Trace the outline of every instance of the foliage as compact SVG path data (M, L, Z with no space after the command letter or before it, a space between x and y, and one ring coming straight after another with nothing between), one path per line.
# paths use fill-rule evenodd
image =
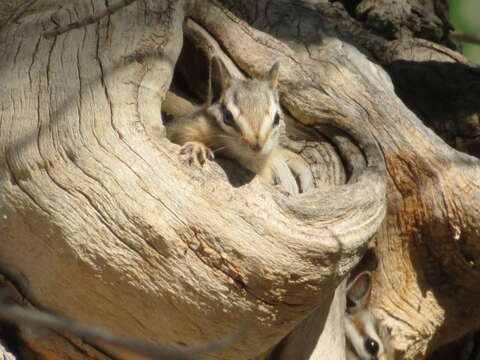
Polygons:
M480 0L450 0L450 20L455 29L463 31L467 33L480 34ZM480 65L480 45L464 43L462 45L464 55L474 62Z

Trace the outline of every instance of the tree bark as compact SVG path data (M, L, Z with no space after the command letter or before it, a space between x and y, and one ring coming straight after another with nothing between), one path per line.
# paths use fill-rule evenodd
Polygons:
M376 312L390 328L399 359L422 359L427 353L477 327L480 315L478 310L480 166L477 158L456 151L426 126L435 111L419 112L426 99L414 96L402 79L401 70L425 69L424 95L429 93L428 84L460 74L470 92L462 99L469 117L478 112L479 73L452 50L426 40L401 38L402 21L392 36L365 19L367 1L357 8L347 2L241 1L137 1L94 24L47 39L41 34L104 10L104 1L21 1L0 7L1 86L0 151L0 270L34 306L157 343L179 345L213 341L246 326L243 337L232 346L204 357L210 359L264 359L271 352L282 359L301 345L305 351L298 358L315 358L327 350L342 360L344 351L342 316L345 302L342 281L371 246L377 258L372 301ZM300 153L310 164L318 187L309 193L288 197L225 160L202 169L187 166L178 156L179 147L165 139L163 119L189 110L192 103L206 100L208 65L211 56L219 55L236 75L259 76L276 61L280 62L280 100L289 120L283 145ZM23 341L42 358L98 359L135 357L103 344L89 344L69 335L52 332L40 336L20 331ZM448 24L443 16L435 18L431 39L447 45ZM459 117L458 102L444 103L452 123ZM426 27L411 28L408 37L421 36Z

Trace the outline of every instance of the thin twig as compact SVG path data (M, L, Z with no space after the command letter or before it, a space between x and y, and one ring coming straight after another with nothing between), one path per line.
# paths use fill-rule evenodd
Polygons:
M74 22L60 27L54 30L49 31L44 33L44 38L52 38L59 35L74 29L76 29L95 23L99 22L103 17L109 16L113 14L119 10L138 0L120 0L115 4L106 8L98 13L87 17L79 21Z
M480 44L480 35L468 33L461 31L455 30L457 31L450 32L449 35L452 40L470 43L475 44Z
M199 354L218 350L224 348L237 341L243 334L245 330L244 328L218 341L210 343L174 348L162 347L155 344L147 343L114 334L110 331L84 324L62 317L35 310L26 309L19 306L0 304L0 318L15 323L20 323L34 325L69 332L88 340L99 341L120 347L131 351L135 353L148 356L152 358L167 360L187 360L198 359Z

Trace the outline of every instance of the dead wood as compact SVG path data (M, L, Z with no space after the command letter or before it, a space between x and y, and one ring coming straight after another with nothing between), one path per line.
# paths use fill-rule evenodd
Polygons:
M418 44L433 44L426 41L410 43L402 37L402 23L387 35L372 16L381 16L341 2L313 1L302 4L291 1L138 1L89 26L77 28L47 40L41 35L53 27L78 22L106 7L101 1L67 3L43 0L24 8L0 8L1 26L0 151L0 269L20 286L23 296L41 307L128 335L164 344L190 344L210 342L235 331L243 319L253 324L239 343L206 359L262 359L273 350L278 357L289 353L289 346L306 346L305 358L316 356L327 348L342 359L342 281L371 245L378 260L372 297L375 310L391 330L400 357L415 360L442 344L474 328L478 322L479 196L479 160L455 150L425 125L435 113L421 114L422 104L430 110L431 104L412 95L393 67L400 57L414 65L431 69L424 55L456 53L440 45L424 46L422 58L416 58ZM205 76L211 56L221 56L233 72L253 76L263 73L275 62L279 61L281 102L289 118L284 144L305 156L316 177L317 190L290 198L227 162L215 163L203 170L188 167L178 157L179 148L164 138L163 119L206 99ZM431 33L430 39L448 45L448 24L437 6L438 15L428 27L409 28L408 37ZM458 102L465 101L468 115L477 111L472 102L478 89L474 86L470 94L448 107L448 119L456 119ZM439 59L440 67L461 67L466 80L475 85L478 74L467 64ZM66 339L50 351L42 347L42 357L54 359L67 351ZM318 338L291 337L276 345L296 328L294 333L315 330ZM101 350L119 357L126 355L104 346ZM420 102L402 100L411 95ZM92 352L91 359L102 358Z

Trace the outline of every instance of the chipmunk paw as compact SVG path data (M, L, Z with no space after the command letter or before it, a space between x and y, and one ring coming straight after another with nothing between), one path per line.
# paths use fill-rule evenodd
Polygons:
M194 164L200 167L203 167L207 160L214 160L214 155L212 150L203 144L198 142L186 142L180 151L180 155L186 155L187 159L190 164Z

